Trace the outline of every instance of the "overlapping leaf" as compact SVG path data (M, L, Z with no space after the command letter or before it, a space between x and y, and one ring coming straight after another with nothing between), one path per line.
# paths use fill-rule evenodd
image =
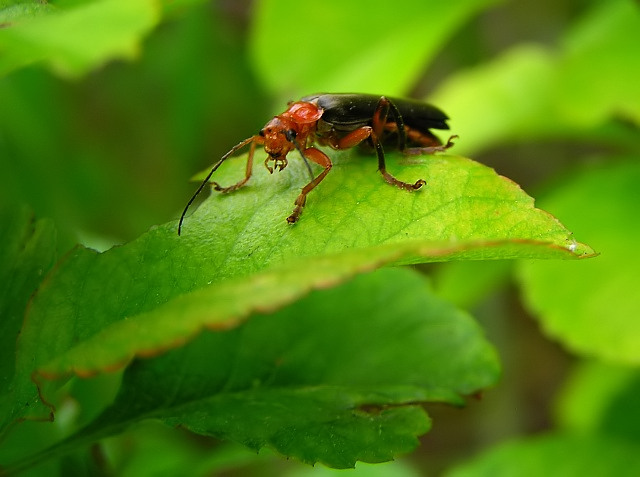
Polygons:
M257 317L232 331L202 334L188 345L157 358L136 361L126 370L120 393L111 407L91 425L62 446L77 445L114 432L142 418L156 417L175 425L185 426L199 433L236 441L255 449L267 445L285 455L311 463L321 461L333 467L352 467L356 461L381 462L411 450L417 445L416 437L429 429L431 423L419 404L436 401L461 404L464 397L494 383L498 375L497 357L476 323L467 315L433 295L423 277L407 269L389 269L362 276L340 287L315 292L291 306L276 313Z

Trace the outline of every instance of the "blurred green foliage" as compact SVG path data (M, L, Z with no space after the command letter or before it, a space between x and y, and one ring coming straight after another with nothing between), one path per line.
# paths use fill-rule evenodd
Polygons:
M194 188L188 179L260 127L290 99L320 90L368 92L428 98L451 116L452 132L461 135L454 152L477 158L535 192L544 206L602 255L588 262L453 263L431 268L437 295L471 311L481 321L504 362L505 379L461 417L428 409L437 425L410 462L379 467L380 475L407 475L451 469L451 475L610 475L611 470L630 471L638 465L634 452L640 437L636 406L640 341L637 261L633 255L638 195L635 186L640 155L640 62L636 59L640 37L640 10L633 0L591 1L514 1L460 0L449 2L400 0L381 10L364 1L311 3L268 0L249 2L74 0L42 2L0 0L0 155L3 279L6 284L2 310L3 356L12 356L25 302L56 260L77 241L101 250L131 240L155 225L176 219ZM121 475L153 475L159 454L149 450L150 442L162 449L164 469L191 468L194 475L233 470L239 475L304 475L331 471L286 464L267 454L255 455L148 423L104 442L91 460L82 448L28 472L32 476L73 471L95 474L97 462ZM15 461L17 449L43 449L92 419L113 401L118 375L85 381L74 380L60 391L56 423L21 423L19 431L0 442L2 463ZM132 380L137 370L154 383L154 359L124 376ZM22 404L38 414L39 401L30 390ZM13 362L2 363L2 384L8 383L14 373ZM66 394L96 408L77 410ZM73 301L73 291L51 295L61 301ZM354 472L372 476L372 468L358 466ZM523 290L524 301L513 289L514 280ZM477 452L485 454L454 469ZM528 318L539 320L544 337ZM41 221L32 221L26 203ZM547 435L531 439L527 436L542 431ZM54 333L42 337L57 344ZM336 290L349 297L350 288Z

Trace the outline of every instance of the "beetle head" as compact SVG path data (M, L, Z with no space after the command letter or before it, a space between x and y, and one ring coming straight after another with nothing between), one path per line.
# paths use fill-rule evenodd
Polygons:
M272 158L276 159L285 157L291 150L295 148L295 140L297 133L296 124L292 121L278 117L274 117L260 132L260 136L264 137L264 149Z

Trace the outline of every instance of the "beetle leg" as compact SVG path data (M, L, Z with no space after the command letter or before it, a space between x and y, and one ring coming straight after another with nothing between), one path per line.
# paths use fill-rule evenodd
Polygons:
M383 96L379 100L376 110L372 119L372 123L374 131L378 138L381 138L385 129L397 132L398 136L398 150L404 150L406 146L407 136L403 118L395 103ZM388 122L389 113L390 113L395 122ZM389 124L393 124L394 128L388 128Z
M378 169L383 176L386 182L399 188L412 191L421 188L426 182L421 179L417 181L413 184L404 182L397 179L386 171L386 166L384 152L382 145L377 136L373 128L369 126L363 126L348 133L345 137L339 138L332 136L327 137L329 144L336 149L345 149L353 147L357 145L366 139L370 137L377 152L378 162Z
M373 135L372 138L378 157L378 169L383 176L386 182L402 189L411 191L420 189L420 188L427 183L422 179L417 180L414 184L401 181L396 178L386 171L386 167L383 147L377 136Z
M404 127L407 138L410 142L420 145L417 147L406 148L402 150L402 152L409 155L432 154L436 152L443 152L445 151L454 145L453 140L459 137L456 135L451 135L444 146L437 137L429 131L424 132L405 126ZM387 123L386 128L393 131L396 127L395 123Z
M454 139L458 139L458 135L451 135L448 139L446 144L442 145L443 144L433 146L421 147L408 148L403 151L406 154L410 155L433 154L436 152L444 152L448 149L454 145Z
M373 143L376 149L379 165L378 169L388 183L397 187L410 191L420 189L426 182L421 178L413 184L404 182L397 179L386 171L384 152L380 139L385 129L395 130L398 135L398 149L402 151L406 150L407 135L409 129L405 125L401 114L396 105L383 95L380 99L372 120L373 130L371 137ZM389 112L395 121L390 123L388 120Z
M287 222L291 224L297 222L302 212L302 210L306 202L307 195L322 181L332 168L332 163L329 157L318 149L312 147L304 150L303 153L303 157L309 159L323 167L324 169L321 173L305 186L295 201L295 206L291 215L287 218Z
M180 217L178 225L178 235L181 234L182 225L187 212L190 206L206 185L209 184L213 185L215 189L225 192L237 189L246 183L251 174L252 165L256 144L263 144L264 140L261 136L256 135L242 141L235 146L225 154L221 158L212 168L188 202ZM251 146L248 158L248 162L246 168L245 179L234 185L225 189L220 187L216 182L210 182L210 179L213 174L222 164L222 163L234 153L245 146L251 142Z
M232 192L244 186L251 176L252 175L253 159L257 143L262 143L262 138L259 136L254 136L251 142L250 148L246 165L245 173L245 177L237 183L227 187L221 187L217 182L213 182L209 183L213 186L213 189L222 193L227 193Z

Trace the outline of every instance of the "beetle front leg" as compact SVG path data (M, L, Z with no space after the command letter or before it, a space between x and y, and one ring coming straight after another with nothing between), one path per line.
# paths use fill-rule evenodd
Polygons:
M287 219L288 223L293 224L297 222L305 205L307 195L322 181L332 168L332 163L328 156L314 147L303 150L304 157L311 160L324 168L322 172L304 187L295 201L295 206L291 215Z
M216 182L211 182L213 189L219 192L224 193L229 193L234 191L244 186L250 178L252 174L254 152L257 144L261 142L261 138L258 136L254 136L252 140L250 148L246 165L245 173L245 177L237 183L227 187L222 187Z

